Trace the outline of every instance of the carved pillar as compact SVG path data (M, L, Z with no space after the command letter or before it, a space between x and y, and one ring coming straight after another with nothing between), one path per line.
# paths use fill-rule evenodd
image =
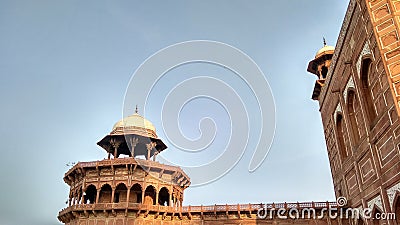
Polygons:
M156 161L156 157L159 153L160 152L156 151L153 157L153 161Z
M168 206L173 206L173 202L172 198L173 194L173 188L171 188L169 196L169 199Z
M111 202L109 203L114 203L115 201L114 202L115 198L114 200L115 192L115 187L112 188Z
M127 193L126 202L129 203L130 197L130 189L132 188L128 188L127 191Z
M99 202L99 198L100 192L101 189L97 189L96 199L95 203L97 204Z
M111 151L112 148L111 143L110 144L106 144L103 146L102 146L108 153L108 159L110 159Z
M142 204L144 204L145 192L145 188L142 192Z
M120 146L121 142L118 141L114 138L110 140L110 143L114 149L114 158L118 158L118 147Z
M80 204L85 204L85 200L84 197L85 197L84 193L82 193L81 200L80 199Z
M146 159L149 160L150 160L151 151L156 145L156 143L155 142L151 142L148 144L146 144L147 149L148 153L147 151L147 155Z
M135 148L139 141L138 138L131 137L130 139L129 137L129 144L131 148L130 150L131 152L131 156L134 158L135 157L134 152Z
M154 205L158 205L159 203L158 199L159 201L159 193L160 192L156 191L156 200L155 198L156 202L155 200L156 204Z

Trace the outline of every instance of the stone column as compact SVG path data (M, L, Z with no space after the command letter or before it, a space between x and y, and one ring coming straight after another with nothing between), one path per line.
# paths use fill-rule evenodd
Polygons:
M113 186L112 191L111 198L111 202L109 203L114 203L115 189Z
M146 144L147 149L148 153L147 151L147 155L146 159L149 160L150 160L150 157L151 151L156 145L156 143L155 142L151 142L148 144Z
M159 205L159 200L158 202L159 198L159 193L160 192L156 191L156 200L155 198L156 202L155 200L156 204L154 205Z
M114 158L118 158L118 147L120 146L121 142L120 142L113 138L113 139L110 140L110 144L111 144L113 148L114 146Z
M145 199L145 190L142 190L142 204L144 204L144 199L145 201L144 197Z
M139 142L138 138L134 138L132 137L130 138L129 139L129 144L131 148L130 151L131 149L131 155L134 159L135 155L134 157L134 151L136 146Z
M153 157L153 161L156 161L156 157L159 153L160 152L156 151Z
M85 204L84 196L85 196L83 192L82 191L81 201L80 199L80 204Z
M130 197L130 189L132 188L127 188L127 195L126 202L129 203Z
M97 191L95 203L97 204L99 201L99 197L101 189L102 188L98 189L97 190Z
M172 198L173 194L171 193L169 196L169 202L168 206L173 206L173 202ZM171 190L171 192L172 192L172 191Z

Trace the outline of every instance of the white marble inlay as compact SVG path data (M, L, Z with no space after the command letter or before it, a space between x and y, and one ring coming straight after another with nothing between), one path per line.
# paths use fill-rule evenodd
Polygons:
M372 53L369 47L369 46L368 42L366 42L358 58L358 60L356 64L357 71L359 78L360 76L361 63L363 56L370 54L372 55Z
M397 184L387 190L387 193L391 209L393 209L394 198L395 198L397 192L399 192L400 194L400 183Z
M374 205L378 207L381 211L382 212L384 212L382 202L381 196L379 195L373 199L372 200L368 202L368 207L371 211L373 209Z

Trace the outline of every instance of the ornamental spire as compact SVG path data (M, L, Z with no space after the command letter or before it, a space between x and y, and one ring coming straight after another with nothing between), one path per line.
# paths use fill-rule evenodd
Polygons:
M136 105L135 113L138 114L138 105Z

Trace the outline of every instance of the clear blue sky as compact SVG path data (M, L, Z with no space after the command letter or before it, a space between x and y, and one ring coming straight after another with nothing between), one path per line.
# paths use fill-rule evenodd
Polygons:
M68 186L61 180L68 169L65 163L96 160L106 157L106 153L95 144L110 131L114 123L121 118L125 90L134 71L143 61L157 51L171 44L196 39L214 40L229 44L244 51L258 64L268 80L275 98L277 118L275 139L269 155L259 169L250 174L247 169L251 153L246 153L237 166L222 178L210 184L186 190L184 204L203 204L248 203L296 201L319 201L334 200L333 188L317 102L310 100L315 77L305 71L308 63L322 45L322 36L327 39L328 44L335 46L348 1L307 0L205 1L78 1L39 1L1 0L0 5L0 110L0 138L1 144L0 171L1 175L0 198L0 225L39 224L43 225L58 224L56 217L59 210L64 207L68 194ZM200 99L187 105L183 112L181 128L189 137L196 137L198 120L204 112L196 110L211 105L207 112L215 116L217 122L227 123L226 115L220 106L208 103L206 99ZM187 66L176 73L192 72L196 75L213 72L222 76L230 74L217 69ZM148 117L158 129L162 131L158 108L154 107ZM170 149L165 153L168 158L180 159L172 145L165 140ZM173 78L159 82L160 91L167 92ZM151 97L156 104L161 98L155 95ZM224 129L220 129L218 136L225 137Z

